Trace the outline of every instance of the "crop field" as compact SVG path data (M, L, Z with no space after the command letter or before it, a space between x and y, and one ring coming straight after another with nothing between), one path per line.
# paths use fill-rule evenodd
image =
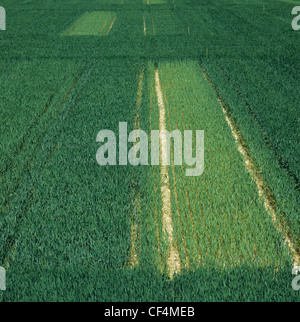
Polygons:
M0 302L25 301L299 301L299 293L292 289L292 268L300 265L300 201L299 190L300 168L299 68L300 34L291 29L291 11L296 1L270 0L51 0L2 0L0 4L7 10L7 31L0 31L0 85L1 89L0 112L0 266L6 269L6 291L0 291ZM187 176L188 165L177 165L173 157L169 165L137 166L99 166L95 157L100 145L96 140L98 132L106 129L114 132L118 139L120 122L128 122L128 132L141 129L148 133L154 130L204 131L204 165L199 176ZM162 138L159 144L163 158L166 148ZM149 135L149 156L155 146ZM171 156L177 150L173 140L170 146ZM191 154L196 154L195 143Z

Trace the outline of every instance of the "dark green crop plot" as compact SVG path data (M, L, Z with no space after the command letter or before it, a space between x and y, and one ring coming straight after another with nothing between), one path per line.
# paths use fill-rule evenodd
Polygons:
M299 293L292 289L292 268L299 256L300 218L299 178L300 174L299 64L300 34L291 29L291 11L297 1L253 0L43 0L4 0L0 3L7 11L7 31L0 31L0 84L1 88L0 111L0 266L7 268L7 290L0 293L0 301L299 301ZM162 128L164 112L167 130L205 130L205 168L202 177L185 177L185 167L175 166L99 166L95 157L100 144L96 142L97 132L106 129L113 131L118 138L119 122L128 122L128 132L140 128L148 133ZM220 101L225 107L257 170L272 206L270 210L248 168L224 115Z

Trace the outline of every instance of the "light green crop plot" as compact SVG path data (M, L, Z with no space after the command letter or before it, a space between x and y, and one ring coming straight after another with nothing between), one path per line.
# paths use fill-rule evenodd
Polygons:
M116 20L116 14L112 12L100 11L91 12L87 13L82 17L74 23L74 24L65 34L69 36L104 36L108 35L112 28Z
M230 129L226 122L219 102L214 92L202 73L198 63L192 62L164 63L159 65L159 71L167 118L167 129L171 131L177 129L182 131L201 129L205 131L206 144L205 163L205 171L203 176L191 178L185 176L185 168L171 166L169 172L172 195L172 207L175 243L180 255L182 268L196 268L203 267L212 268L216 267L228 269L245 265L252 268L275 267L279 269L291 261L287 248L283 245L281 236L275 229L270 216L265 209L263 203L258 201L258 194L257 189L245 167L243 159L238 151ZM154 103L152 109L152 123L158 116L158 104ZM152 76L152 91L155 81ZM154 75L154 65L150 69ZM155 231L155 227L151 227L151 231Z

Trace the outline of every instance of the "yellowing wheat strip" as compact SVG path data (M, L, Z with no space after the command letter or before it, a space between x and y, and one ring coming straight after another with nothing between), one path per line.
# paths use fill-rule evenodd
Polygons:
M186 256L186 265L185 265L187 269L190 269L190 258L189 254L187 250L187 244L185 238L183 226L181 216L181 212L179 204L178 191L182 191L181 190L180 186L177 185L175 169L174 160L175 159L171 158L171 162L173 175L174 185L174 191L175 199L177 210L178 218L180 227L180 231L183 243L183 250ZM166 94L165 98L168 115L169 121L169 130L170 134L172 132L171 123L170 106L167 95ZM163 91L166 92L166 86L163 80L161 83ZM167 77L167 81L169 88L171 88L169 79ZM171 155L174 155L173 147L171 145ZM178 126L177 117L177 113L176 116L176 120L177 128L179 128ZM176 113L176 109L175 107L175 111Z
M166 113L164 101L161 87L159 73L157 67L155 70L155 84L158 103L159 109L159 124L160 132L162 133L160 142L161 148L161 188L162 210L163 230L168 239L169 248L169 252L167 260L168 270L170 278L173 279L174 275L179 273L181 269L181 265L179 253L175 246L174 238L173 233L172 210L171 201L171 194L169 172L169 166L164 165L163 159L165 161L167 154L166 117Z
M165 270L165 266L161 249L161 241L160 237L161 235L160 231L159 218L159 213L158 208L156 202L155 205L155 218L156 230L158 245L158 255L159 261L158 259L159 266L159 270L162 274ZM149 88L150 105L150 109L149 113L150 115L149 119L150 129L154 128L153 127L152 118L153 110L153 106L155 103L155 98L156 100L155 94L155 90L153 82L153 80L151 77L151 82ZM157 189L157 184L158 183L154 182L154 191L155 199L158 194ZM151 141L150 139L149 146L150 146L150 150L152 150L151 145ZM156 173L156 168L154 168L154 172Z
M106 37L108 35L112 28L117 18L117 16L115 16L106 34Z
M267 185L259 174L259 172L253 161L246 145L239 133L225 104L219 96L217 101L219 101L226 120L230 128L238 148L238 150L244 159L246 169L250 174L252 178L255 182L257 186L259 197L264 201L264 205L266 210L271 216L274 225L282 235L285 241L289 248L292 255L295 267L300 266L300 256L291 240L288 236L282 224L278 218L276 213L275 202L272 197L265 192L270 190ZM205 78L215 92L216 90L211 81L205 71L203 67L201 67L202 72Z

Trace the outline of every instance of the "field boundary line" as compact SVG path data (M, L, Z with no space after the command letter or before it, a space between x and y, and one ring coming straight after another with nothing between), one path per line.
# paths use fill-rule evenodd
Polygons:
M180 273L181 269L181 263L179 253L175 246L173 231L172 207L171 200L171 194L169 173L169 166L163 164L164 159L165 161L167 155L166 118L166 111L163 96L160 80L158 68L155 68L155 85L159 110L159 127L162 134L160 139L161 151L161 159L162 163L161 168L161 188L162 210L163 230L168 239L169 247L169 252L167 260L167 264L168 268L169 276L172 281L174 275Z
M190 256L188 252L188 248L186 242L186 240L184 234L184 227L183 227L181 215L182 213L179 205L178 190L181 192L181 190L180 185L178 189L178 187L176 179L175 167L173 158L171 158L172 169L174 184L174 191L175 199L177 210L178 215L179 227L183 243L183 250L185 254L186 260L186 267L189 271L190 267ZM172 130L171 123L170 106L168 98L166 93L165 98L166 103L169 121L168 123L169 127L169 131L171 134ZM165 93L167 92L166 90L166 86L162 80L162 87ZM172 145L170 146L171 150L171 155L174 155L173 147ZM169 81L169 79L167 79L169 87L170 89L171 87ZM178 127L177 118L177 114L176 116L176 120L177 128L180 128ZM176 109L175 107L175 111L176 113Z
M218 91L214 85L206 72L205 68L200 64L201 71L206 80L216 94L219 102L221 106L223 112L225 116L226 121L230 128L238 149L244 160L246 169L250 174L253 180L256 184L258 190L259 198L264 201L264 206L266 210L270 215L272 220L275 227L280 233L284 239L290 250L294 262L294 266L300 266L300 255L296 248L296 247L288 235L288 233L281 222L277 215L276 210L276 203L274 199L268 193L270 189L267 184L259 173L259 170L255 164L252 158L248 147L238 129L234 121L228 108L223 100L220 96Z
M159 212L158 207L156 201L155 204L155 215L156 231L158 243L158 253L159 269L162 275L165 270L165 266L166 267L163 259L162 248L162 243L161 238L162 234L162 230L160 226L159 219ZM155 81L154 77L151 77L150 85L149 87L150 109L149 113L150 115L149 121L150 127L151 130L152 128L152 123L153 105L155 105L156 98L155 95L155 86L154 81ZM155 180L154 181L154 190L155 200L157 200L158 192L157 184ZM154 171L155 175L157 175L157 169L155 166ZM150 150L152 150L151 144L151 140L150 139L149 144ZM151 71L151 76L152 74L152 69Z
M106 37L108 35L112 28L117 18L117 15L115 15L115 16L107 32L106 33Z

